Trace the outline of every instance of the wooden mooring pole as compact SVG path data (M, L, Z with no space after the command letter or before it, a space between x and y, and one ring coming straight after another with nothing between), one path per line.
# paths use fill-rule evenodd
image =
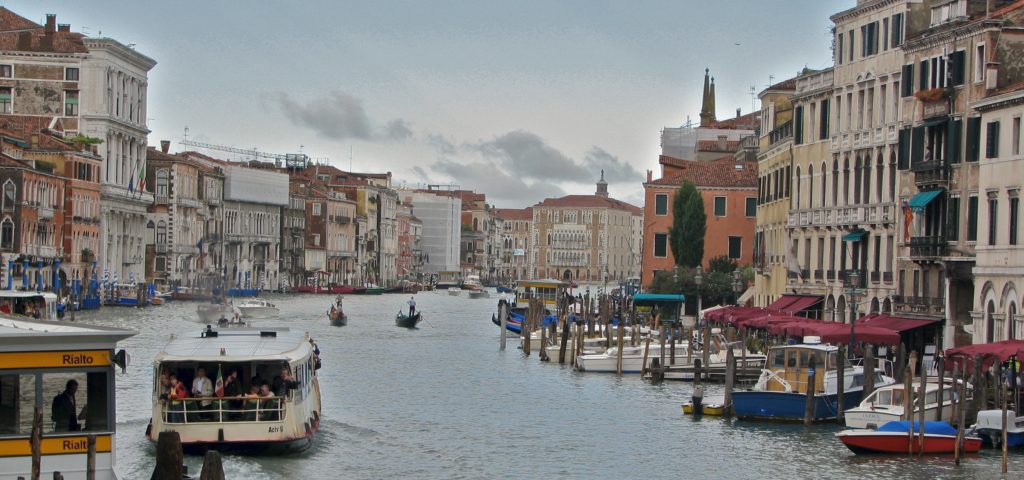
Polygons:
M220 455L217 451L211 450L206 452L200 476L200 480L225 480L225 474Z
M41 472L41 445L43 425L43 409L37 406L34 410L30 442L31 454L31 480L39 480Z
M179 433L174 431L164 431L159 433L157 445L156 460L155 469L150 480L181 480L183 476L183 453Z
M568 312L563 312L561 322L562 334L559 352L559 364L564 364L565 360L568 343L570 329L570 325Z
M731 345L727 350L726 357L725 389L724 396L724 407L726 416L732 416L733 408L733 403L732 401L736 370L736 359Z
M842 425L844 421L844 407L845 383L846 346L839 344L837 352L837 370L836 377L837 399L837 406L836 419L838 424ZM865 371L864 376L870 375ZM850 345L851 350L854 347Z
M915 431L914 424L914 420L913 385L913 366L916 362L917 353L914 351L910 353L909 361L906 364L903 375L904 391L904 417L909 421L908 436L908 455L912 454L914 435Z
M96 476L96 434L89 434L87 437L87 457L86 480L95 480Z
M509 313L509 304L503 300L499 305L500 334L500 350L503 351L506 349L507 337L507 328Z
M811 356L808 361L806 391L806 397L804 421L804 425L809 425L814 421L815 415L815 403L816 377L815 360L813 356Z

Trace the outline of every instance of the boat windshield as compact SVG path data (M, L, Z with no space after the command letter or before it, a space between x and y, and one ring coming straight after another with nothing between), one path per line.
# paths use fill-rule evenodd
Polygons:
M903 404L904 400L904 389L885 389L875 392L870 398L869 403L874 405L889 406L899 406Z

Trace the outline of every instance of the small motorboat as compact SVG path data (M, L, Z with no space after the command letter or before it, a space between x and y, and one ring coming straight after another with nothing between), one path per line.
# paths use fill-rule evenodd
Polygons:
M913 421L914 439L909 441L911 421L892 421L883 425L876 430L856 429L843 430L835 435L855 454L885 453L894 454L921 453L920 422ZM957 430L948 423L940 421L925 421L924 426L924 443L923 454L947 454L954 453L957 434ZM977 453L982 445L982 438L975 436L965 435L963 439L963 453Z
M396 324L399 327L412 329L417 327L415 326L422 320L421 313L417 311L414 315L410 316L403 311L399 311L395 318Z
M496 288L498 293L514 293L514 289L510 287L504 286L499 286L497 287Z
M489 294L487 290L480 288L476 288L478 289L473 289L469 291L469 297L474 299L479 298L489 298Z
M279 315L280 311L275 305L265 300L257 298L251 298L237 306L243 318L264 318L275 317Z
M459 296L461 293L461 288L457 287L449 287L447 290L449 295L454 296Z
M725 406L721 403L702 403L702 415L713 416L722 416L725 412ZM682 404L682 409L684 413L690 415L694 414L694 407L692 402L687 402Z
M980 411L977 416L977 423L969 429L970 434L981 437L984 445L993 447L1002 445L1002 409ZM1011 448L1024 446L1024 416L1018 416L1014 410L1007 410L1007 446Z

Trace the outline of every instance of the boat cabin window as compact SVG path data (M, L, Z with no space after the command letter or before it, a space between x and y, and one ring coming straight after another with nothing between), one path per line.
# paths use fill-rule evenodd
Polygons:
M107 371L85 372L71 372L4 374L0 375L0 435L31 435L34 408L39 407L43 413L43 434L83 431L92 432L110 431L112 427L109 421L113 407L109 401L111 391Z
M926 393L925 399L925 403L928 404L932 404L937 403L937 396L938 392L936 391L931 391Z
M809 364L809 352L805 350L799 351L799 368L806 368Z
M942 394L943 402L947 402L952 400L955 396L954 390L948 386L944 385L942 387Z
M307 362L293 367L284 362L230 362L224 363L186 362L165 362L157 368L154 395L164 408L165 422L170 423L214 422L277 421L283 419L285 411L281 400L301 401L307 394L315 366L311 357ZM169 398L171 377L182 383L186 395L185 400L176 402ZM199 380L200 371L208 381ZM222 388L217 387L218 383L223 384Z
M785 357L786 351L783 349L774 349L772 356L772 368L783 368L785 365Z

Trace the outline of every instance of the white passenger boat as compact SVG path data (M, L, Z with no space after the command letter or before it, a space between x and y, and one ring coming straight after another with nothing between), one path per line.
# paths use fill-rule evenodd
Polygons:
M80 323L52 322L0 316L0 479L32 478L31 436L34 410L43 411L39 478L50 479L59 471L64 479L116 480L116 456L114 452L117 423L115 419L116 393L123 390L115 383L121 375L115 373L115 366L125 367L127 356L123 350L114 353L118 342L136 334L132 331L84 325ZM89 436L95 437L95 476L86 477Z
M475 290L483 288L479 275L467 275L464 280L462 284L461 288L465 290Z
M447 290L449 295L454 296L459 296L461 293L461 288L457 287L449 287Z
M584 354L577 357L577 363L579 371L613 373L617 372L618 347L614 346L599 353ZM645 345L627 346L622 348L622 373L640 373L643 364ZM675 343L675 365L679 365L687 358L688 342ZM647 355L647 367L650 367L654 359L660 359L662 349L660 344L651 342ZM671 344L665 344L665 358L667 364L670 354ZM693 354L693 358L700 358L701 353L696 350Z
M479 298L489 298L489 292L485 289L481 288L477 288L469 291L469 297L474 299Z
M269 329L214 329L209 327L191 334L174 336L154 361L153 415L145 434L154 443L162 431L177 431L183 446L188 452L210 449L258 453L281 453L303 451L311 445L321 419L321 395L316 372L319 361L308 333L281 328ZM175 376L190 387L200 368L204 370L214 387L203 396L196 396L191 388L183 401L168 397L163 379ZM249 394L255 377L259 394ZM229 380L233 371L237 372L235 381ZM221 378L225 379L223 387L218 387Z
M0 314L4 314L19 317L50 321L58 321L57 308L58 298L56 294L48 292L5 290L0 290Z
M861 402L860 405L845 412L845 423L848 428L876 428L892 421L906 420L904 404L906 400L904 385L900 384L894 384L877 389ZM948 422L952 422L953 402L956 395L952 379L947 379L941 384L935 379L930 379L926 385L925 404L925 421L933 421L940 420ZM919 382L915 381L912 390L914 410L913 419L918 420L920 415L919 400ZM938 418L938 410L940 391L941 386L942 418ZM967 397L971 397L969 388Z
M242 318L267 318L279 316L280 311L275 305L263 299L255 298L251 298L238 305L236 308L240 311Z

